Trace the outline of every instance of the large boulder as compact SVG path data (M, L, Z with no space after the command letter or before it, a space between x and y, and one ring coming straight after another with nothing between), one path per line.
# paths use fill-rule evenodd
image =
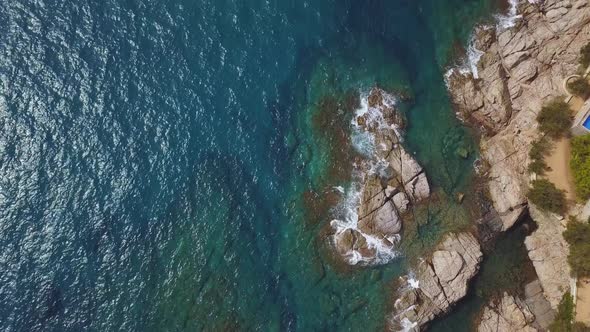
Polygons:
M478 273L482 255L479 243L475 237L469 233L452 233L446 235L442 242L438 245L431 257L421 262L415 272L415 278L405 278L394 306L394 311L390 319L391 329L396 330L418 331L435 317L448 312L453 305L467 294L469 281Z
M533 205L529 203L529 209L531 217L536 221L538 228L524 240L530 258L535 268L545 296L553 309L556 309L565 292L570 289L570 268L567 262L569 247L562 234L565 229L559 217L552 214L543 212Z
M485 306L481 315L478 327L478 332L512 332L516 331L529 332L535 332L538 330L531 326L535 318L527 306L523 301L508 294L504 293L502 298L498 301L492 301Z

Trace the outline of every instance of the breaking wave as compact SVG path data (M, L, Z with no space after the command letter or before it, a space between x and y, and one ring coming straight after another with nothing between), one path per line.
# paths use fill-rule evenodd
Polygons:
M364 178L381 172L388 166L387 161L378 159L376 152L378 148L385 148L375 146L375 135L357 124L356 118L363 117L366 121L367 127L377 128L379 130L394 130L401 140L402 134L401 128L387 124L380 109L369 106L369 93L365 91L359 91L360 97L360 106L355 113L355 118L351 123L352 130L351 141L354 149L366 158L361 163L354 165L351 184L346 188L338 185L338 191L342 194L342 198L333 211L334 218L330 223L336 235L351 229L361 233L366 239L368 248L375 250L375 259L368 260L355 250L351 250L345 258L349 264L354 265L360 264L371 265L379 265L386 264L399 256L399 252L395 250L395 246L384 245L383 240L376 236L363 232L358 226L359 221L358 208L361 203ZM394 107L397 103L397 97L382 91L383 103L386 107ZM400 236L396 235L386 238L389 242L394 244L400 242Z
M502 31L510 28L514 26L518 20L523 16L518 14L518 8L519 0L509 0L509 9L507 14L499 14L494 16L497 22L496 25L498 31ZM531 3L537 3L537 0L527 0Z

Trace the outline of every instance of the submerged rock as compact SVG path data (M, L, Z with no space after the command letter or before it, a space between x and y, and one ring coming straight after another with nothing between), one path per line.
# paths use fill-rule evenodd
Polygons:
M372 264L386 262L395 256L395 246L398 241L404 219L412 205L416 204L430 195L430 187L426 176L422 168L402 146L402 136L404 124L403 117L396 111L393 97L380 89L374 88L362 102L363 108L359 110L353 121L354 130L370 138L371 153L367 154L366 148L359 152L365 154L364 158L356 167L355 172L357 179L355 186L350 194L351 198L347 203L356 206L356 214L349 215L349 220L333 220L331 224L335 230L333 241L338 252L351 264Z
M399 296L394 305L394 312L390 320L390 328L395 331L404 329L411 331L417 331L437 316L448 312L453 305L467 294L469 281L477 274L482 258L482 253L477 239L469 233L462 233L456 234L452 233L446 235L443 240L436 248L430 259L423 260L417 268L415 279L406 279L400 290Z
M535 317L523 301L505 292L503 296L498 302L494 301L489 303L484 307L477 330L479 332L511 332L515 331L534 332L538 330L531 325Z

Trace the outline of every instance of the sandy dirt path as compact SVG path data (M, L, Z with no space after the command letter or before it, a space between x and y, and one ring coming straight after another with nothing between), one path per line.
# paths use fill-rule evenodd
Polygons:
M575 192L573 178L569 166L571 155L570 142L570 138L563 138L554 143L550 154L545 159L546 162L550 169L546 174L547 179L554 183L557 188L565 191L567 199L570 201L575 201Z
M590 278L586 278L586 279L578 281L577 297L576 304L576 321L582 322L586 324L586 325L590 325Z

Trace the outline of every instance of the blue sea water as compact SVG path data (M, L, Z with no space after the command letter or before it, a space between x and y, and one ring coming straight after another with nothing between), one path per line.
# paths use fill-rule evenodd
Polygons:
M9 0L0 2L0 331L167 331L171 330L238 331L288 331L383 330L394 279L406 271L404 258L382 267L346 268L334 263L321 232L329 220L329 209L318 208L323 214L311 213L306 193L321 193L323 186L336 183L329 170L341 167L327 152L338 143L313 122L320 99L378 85L407 94L411 99L402 106L410 121L407 144L425 167L434 185L450 195L470 184L471 162L454 156L456 147L465 147L475 155L474 138L455 120L441 77L465 43L474 24L497 10L497 2L482 0L268 1L202 0L157 1L137 0L75 1Z

